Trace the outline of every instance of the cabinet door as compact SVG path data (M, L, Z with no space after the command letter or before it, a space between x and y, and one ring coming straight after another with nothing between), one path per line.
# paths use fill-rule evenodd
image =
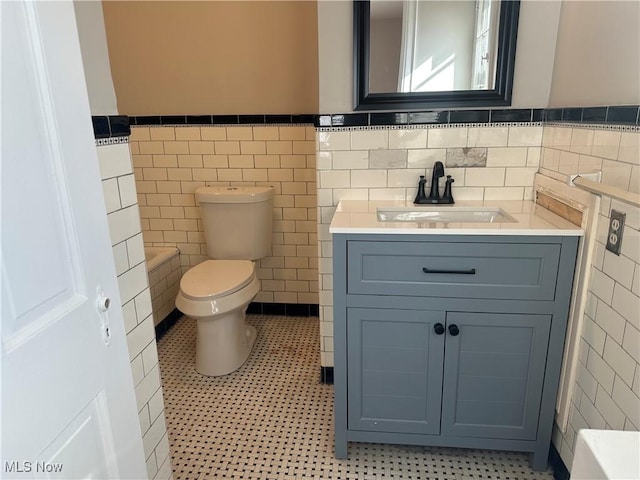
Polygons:
M447 312L447 323L442 414L442 435L531 440L536 439L539 408L542 392L551 316L545 315L474 313ZM460 331L456 336L450 332L453 325Z
M349 308L347 312L348 378L348 428L354 430L431 434L438 434L440 429L441 392L445 335L434 333L434 324L441 323L444 327L445 313L441 311Z

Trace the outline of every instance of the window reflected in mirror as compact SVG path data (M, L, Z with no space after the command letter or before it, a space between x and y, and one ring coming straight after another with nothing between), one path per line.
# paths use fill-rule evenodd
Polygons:
M500 14L500 0L372 0L370 8L370 53L369 92L374 93L440 92L494 89L498 47L498 34Z

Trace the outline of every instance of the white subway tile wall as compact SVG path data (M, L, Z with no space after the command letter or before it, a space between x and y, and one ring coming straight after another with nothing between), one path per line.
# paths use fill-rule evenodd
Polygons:
M500 126L485 127L470 126L399 129L335 129L317 132L318 208L318 221L321 331L321 366L333 366L331 237L328 230L332 215L340 199L376 200L381 199L414 199L420 174L429 177L434 161L443 161L446 172L454 177L453 193L455 198L461 200L516 200L531 199L533 194L533 175L537 172L541 148L542 126ZM446 166L447 159L454 166ZM444 188L444 178L440 187Z
M572 173L602 169L604 182L634 192L640 192L640 136L639 132L571 126L500 126L464 126L406 129L340 129L315 131L312 127L254 126L200 127L133 127L131 141L142 231L146 245L177 246L183 254L182 272L206 258L200 217L193 192L200 185L273 185L276 190L273 255L260 261L258 271L264 287L256 302L320 303L321 366L333 366L332 253L328 227L339 199L414 199L419 174L429 177L433 162L455 159L455 166L445 168L455 179L454 196L458 199L492 200L533 199L533 176L537 171L561 179ZM582 333L578 378L567 432L554 431L554 442L567 466L571 463L578 428L619 428L638 431L640 423L640 210L608 199L603 199L584 329ZM130 179L104 184L105 196L125 191L124 198L107 200L113 226L112 238L121 242L131 234L131 201ZM628 214L620 257L604 250L611 207ZM124 275L132 251L118 243L113 247L119 274ZM136 309L128 306L124 311L128 330L137 327ZM116 173L105 176L105 181L127 174L117 161L105 167ZM131 361L136 379L151 371L135 358ZM138 285L134 272L125 286L133 293ZM168 467L153 460L150 467L162 471ZM147 389L141 388L140 398L152 400ZM131 339L144 343L143 331ZM145 417L149 429L153 421Z
M103 189L115 263L121 297L129 353L148 475L150 479L168 479L172 477L159 371L150 294L144 258L143 243L138 206L136 202L132 162L128 143L97 147Z
M339 199L414 199L419 174L429 176L434 161L452 158L463 159L461 168L444 167L455 179L453 192L456 199L490 200L533 199L533 176L537 171L562 180L572 173L603 169L603 182L634 192L640 192L640 132L617 129L602 129L574 126L511 126L469 127L460 126L451 128L395 129L370 132L342 130L317 132L318 204L318 233L319 247L321 366L333 366L332 252L329 225ZM577 431L581 428L616 428L638 431L640 423L640 209L604 198L597 235L598 244L591 268L593 273L589 291L589 302L580 344L580 361L576 392L573 398L568 429L564 435L556 428L554 432L554 443L566 465L570 468ZM611 207L627 214L621 256L604 250ZM487 148L485 166L469 166L464 157L471 148ZM482 165L477 156L473 163ZM462 149L451 155L451 149Z
M257 273L262 282L262 289L254 301L269 303L291 303L318 304L316 209L316 168L315 129L311 126L277 126L133 127L130 140L144 243L149 246L177 246L180 250L182 273L207 259L205 242L200 214L194 192L199 186L227 186L236 185L271 186L275 189L273 246L271 256L257 262Z
M554 431L554 443L566 465L571 465L577 431L581 428L601 428L639 431L640 424L640 209L604 197L599 217L596 252L591 266L592 274L588 295L588 303L582 335L580 361L577 383L572 402L568 428L564 434L556 427ZM569 174L603 170L602 182L632 192L640 193L640 133L636 131L605 130L579 126L545 126L543 133L541 169L542 173L562 178ZM626 220L620 256L605 250L611 208L626 213Z

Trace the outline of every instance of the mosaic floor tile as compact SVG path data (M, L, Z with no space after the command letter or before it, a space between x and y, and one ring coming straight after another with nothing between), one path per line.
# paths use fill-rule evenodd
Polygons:
M349 459L338 460L333 457L333 386L319 384L319 322L317 317L296 317L248 315L247 322L257 328L258 338L253 352L245 365L231 375L215 378L202 376L194 370L195 344L195 321L185 316L159 340L158 345L174 480L229 478L285 480L311 478L315 479L402 480L553 480L552 471L532 472L528 465L528 455L523 453L362 443L349 443Z

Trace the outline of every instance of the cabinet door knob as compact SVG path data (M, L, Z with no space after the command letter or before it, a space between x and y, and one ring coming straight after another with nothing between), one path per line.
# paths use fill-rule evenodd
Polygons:
M434 326L434 331L437 335L441 335L443 334L445 330L444 326L440 323L436 323Z
M457 325L453 324L451 326L450 324L448 328L451 336L457 336L459 333L459 329Z

